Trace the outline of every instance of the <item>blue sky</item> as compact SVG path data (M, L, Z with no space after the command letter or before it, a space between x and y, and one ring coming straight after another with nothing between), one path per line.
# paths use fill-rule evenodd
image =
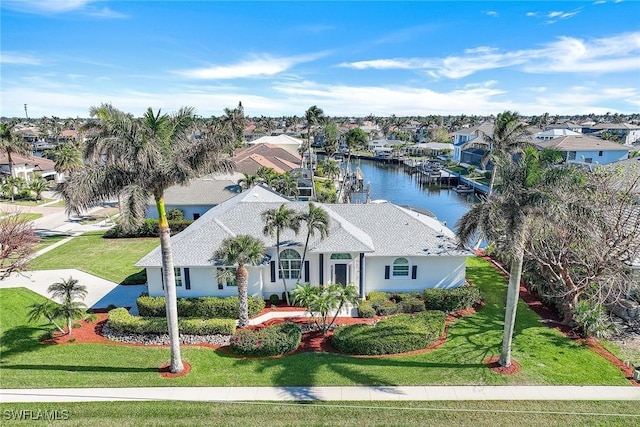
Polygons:
M105 102L139 117L148 106L174 112L182 106L193 106L201 116L220 115L225 107L235 107L240 100L249 116L303 115L308 106L316 105L332 116L463 114L489 115L512 109L526 115L543 114L640 113L640 1L549 2L434 2L430 1L392 2L272 2L45 0L1 0L0 116L23 117L25 102L30 116L87 117L89 108Z

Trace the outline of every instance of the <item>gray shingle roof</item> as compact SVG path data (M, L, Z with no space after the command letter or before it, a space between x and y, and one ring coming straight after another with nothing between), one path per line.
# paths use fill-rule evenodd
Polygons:
M472 254L458 247L454 233L436 220L426 215L411 211L389 203L351 205L341 204L323 205L330 217L330 234L322 240L319 235L313 236L309 243L309 251L317 253L338 252L362 252L374 256L466 256ZM261 186L257 186L211 209L185 230L171 238L175 266L213 266L212 255L224 238L242 234L249 234L260 238L267 247L275 247L276 238L263 235L264 224L260 215L268 209L278 208L284 202L290 208L302 212L307 210L307 202L293 202ZM286 230L281 236L281 244L303 246L307 231L303 224L298 235ZM161 266L161 255L159 246L139 261L135 266L146 267Z

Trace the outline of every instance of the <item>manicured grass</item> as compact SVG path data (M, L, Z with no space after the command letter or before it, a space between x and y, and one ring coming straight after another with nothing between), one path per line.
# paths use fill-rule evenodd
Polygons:
M46 236L40 237L40 239L38 243L37 243L35 247L35 251L38 251L52 245L53 244L58 242L68 237L67 235L49 235L51 236Z
M12 202L10 198L0 198L0 203L6 203L19 206L39 206L49 202L53 201L53 199L49 199L43 198L42 200L24 199L17 199Z
M114 426L119 427L136 426L250 426L355 426L359 427L378 426L477 426L632 426L640 422L640 404L628 401L527 401L431 402L392 402L313 402L307 403L285 402L224 403L175 401L169 402L116 402L0 404L0 410L7 422L2 425L25 425L25 420L11 419L22 415L26 417L44 410L59 417L53 424L63 426Z
M128 276L139 273L142 269L134 267L135 263L159 244L159 238L113 239L102 239L103 232L97 233L85 233L62 245L36 258L30 263L29 268L33 270L41 270L75 268L118 283L123 282Z
M514 375L504 376L493 372L482 363L485 358L499 354L501 338L506 283L485 260L473 258L468 261L468 278L482 289L486 306L473 316L458 319L450 326L446 343L436 350L421 354L374 358L362 358L326 353L306 353L270 359L245 359L233 356L227 351L196 347L182 347L182 357L193 366L190 375L172 379L160 378L156 369L169 360L169 349L95 344L39 345L34 338L21 338L13 343L8 337L24 334L21 328L32 328L23 318L15 317L2 324L0 339L7 349L1 365L0 387L11 388L44 387L200 386L294 386L317 385L481 385L524 384L557 385L630 385L617 368L599 356L541 323L539 317L523 303L519 303L513 358L522 365L522 371ZM15 289L0 289L0 312L24 310L24 299L14 298Z

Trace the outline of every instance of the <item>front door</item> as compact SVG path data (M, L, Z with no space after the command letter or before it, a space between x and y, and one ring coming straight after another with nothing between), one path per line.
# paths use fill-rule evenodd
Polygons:
M335 264L334 267L334 283L339 284L346 285L347 283L347 264Z

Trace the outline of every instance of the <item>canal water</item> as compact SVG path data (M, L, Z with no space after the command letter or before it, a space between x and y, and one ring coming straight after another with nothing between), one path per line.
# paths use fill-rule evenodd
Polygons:
M441 222L445 222L447 226L453 230L456 223L469 209L478 200L474 194L458 194L450 187L446 185L424 183L419 181L417 174L411 175L404 171L403 165L391 164L365 159L352 159L353 168L359 166L363 172L365 185L370 183L370 197L372 201L382 199L401 206L409 206L430 210Z

